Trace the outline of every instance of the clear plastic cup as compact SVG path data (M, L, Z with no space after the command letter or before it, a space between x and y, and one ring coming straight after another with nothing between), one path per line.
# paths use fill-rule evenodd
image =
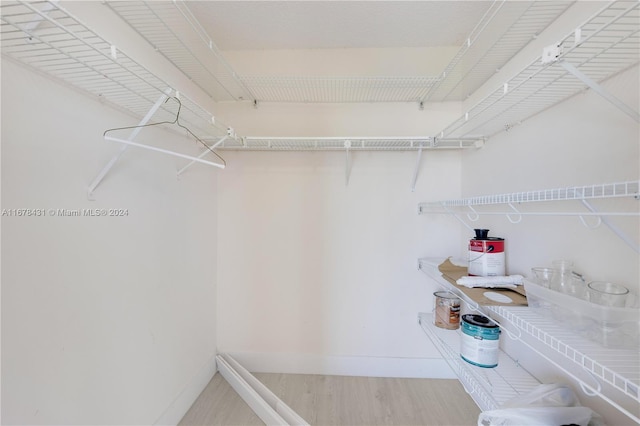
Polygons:
M624 286L619 284L602 281L593 281L588 284L587 289L587 300L593 303L610 307L625 307L627 296L629 294L629 290Z

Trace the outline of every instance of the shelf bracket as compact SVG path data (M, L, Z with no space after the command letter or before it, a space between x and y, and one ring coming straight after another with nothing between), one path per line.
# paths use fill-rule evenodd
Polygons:
M455 212L448 208L449 207L444 204L441 204L445 211L451 215L463 225L468 229L471 231L473 231L473 227L472 227L459 217Z
M184 171L203 157L209 153L214 149L220 145L228 138L229 138L229 135L226 135L212 145L206 148L205 149L199 156L193 159L185 166L177 172L177 176L179 177Z
M345 186L348 186L349 182L350 175L351 169L351 154L350 150L351 146L351 141L349 140L345 140L344 145L346 152L345 174Z
M113 141L124 144L126 146L133 146L157 152L168 154L176 157L188 159L192 160L193 162L197 162L220 168L225 168L224 164L216 163L199 158L177 152L164 149L148 145L142 144L128 140L106 136L105 135L105 140Z
M103 168L90 185L87 192L89 200L94 200L93 193L96 188L102 181L107 174L127 149L128 145L125 144L121 147L119 152L112 157L112 158ZM171 88L167 88L163 94L158 99L139 123L137 127L132 131L127 139L130 142L134 140L142 128L142 126L148 123L151 118L168 98L172 90Z
M627 105L619 99L608 92L600 85L591 79L570 63L564 60L560 60L559 63L565 70L572 74L601 96L637 122L640 122L640 114L632 108Z
M598 216L600 222L604 224L621 239L628 245L637 253L640 253L640 245L636 242L608 219L607 217L603 216ZM590 211L595 214L599 213L597 209L590 203L584 199L580 199L581 203Z
M418 175L420 166L423 147L422 143L421 143L418 150L417 158L415 167L412 179L411 190L411 192L415 192L415 189Z

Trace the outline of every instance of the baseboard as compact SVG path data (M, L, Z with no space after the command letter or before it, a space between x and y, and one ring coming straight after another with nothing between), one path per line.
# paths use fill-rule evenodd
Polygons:
M286 425L309 426L309 424L247 370L235 360L227 354L219 354L216 358L219 371L225 379L238 394L252 409L259 418L267 425Z
M453 379L457 378L444 359L438 358L409 358L354 356L328 356L309 354L234 352L227 352L250 372L302 374L313 374L382 377Z
M154 424L157 425L177 425L181 420L192 405L205 388L217 371L216 359L214 355L205 363L174 400Z

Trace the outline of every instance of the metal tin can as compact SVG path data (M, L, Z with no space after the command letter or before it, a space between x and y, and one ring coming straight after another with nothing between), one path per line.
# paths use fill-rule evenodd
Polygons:
M462 315L462 329L460 350L461 358L470 363L477 366L487 368L492 368L498 366L499 348L499 342L500 330L498 326L483 315L472 314Z
M459 328L460 318L460 299L453 293L446 291L439 291L434 293L434 305L435 303L434 323L437 327L454 330Z
M468 272L469 276L504 276L506 272L504 247L505 243L504 239L499 237L487 237L489 229L475 229L476 237L470 240L468 248L469 259Z

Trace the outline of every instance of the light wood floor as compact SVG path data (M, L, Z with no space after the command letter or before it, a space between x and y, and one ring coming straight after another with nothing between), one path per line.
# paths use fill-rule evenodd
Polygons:
M256 377L311 425L361 425L365 426L384 425L449 425L453 426L476 425L480 410L457 380L388 378L254 373ZM260 420L221 376L218 372L182 420L180 425L263 425Z

